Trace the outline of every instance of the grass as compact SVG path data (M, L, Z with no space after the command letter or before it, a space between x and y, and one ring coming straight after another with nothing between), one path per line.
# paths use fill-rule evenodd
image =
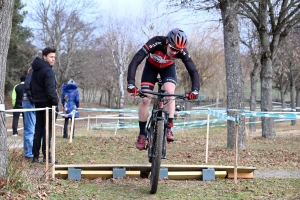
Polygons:
M25 178L19 178L19 187L0 187L0 199L46 199L192 199L292 199L300 199L300 179L284 178L286 179L270 178L239 179L237 186L232 179L216 179L216 181L182 180L160 180L157 194L153 195L149 194L149 180L140 178L80 180L82 181L57 179L44 182L45 175L44 171L45 167L44 163L32 164L19 158L14 167L21 166L22 171L25 172ZM71 144L61 136L60 130L57 130L56 147L56 156L59 164L148 164L146 151L138 151L134 145L138 130L119 130L115 136L113 130L99 130L87 131L83 125L76 123L75 138ZM277 137L273 139L263 139L258 128L257 133L249 133L247 140L247 149L239 151L238 165L243 166L255 166L258 170L279 169L300 170L299 146L300 140L299 125L289 127L289 122L276 124ZM167 159L163 160L161 164L205 164L206 129L174 130L176 141L167 146ZM234 159L233 150L226 149L227 135L226 126L210 129L209 146L209 165L233 165ZM10 159L17 154L14 149L10 149ZM19 155L22 155L22 149L19 149Z

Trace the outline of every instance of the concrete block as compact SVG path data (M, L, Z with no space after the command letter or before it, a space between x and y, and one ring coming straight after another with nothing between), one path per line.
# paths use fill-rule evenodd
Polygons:
M207 168L209 169L202 169L202 180L205 181L214 181L215 179L215 169L211 168Z
M68 168L68 179L81 180L81 169L72 168Z
M113 168L113 178L122 178L126 177L126 169L124 168Z
M162 179L168 179L168 168L162 168L160 169L159 178Z

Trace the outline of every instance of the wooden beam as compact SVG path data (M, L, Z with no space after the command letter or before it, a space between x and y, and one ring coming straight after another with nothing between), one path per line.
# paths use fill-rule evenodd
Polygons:
M90 170L91 171L86 170L82 170L81 173L81 177L84 178L90 179L103 178L113 178L113 171L108 171L104 170L100 171ZM68 170L55 170L55 177L58 178L67 178L68 176ZM126 171L126 176L129 177L140 177L140 171Z
M254 173L252 172L248 173L237 173L237 178L244 179L250 179L254 178ZM227 178L231 178L230 179L234 178L234 173L230 172L229 172L227 176Z
M152 165L148 164L81 164L73 165L75 164L71 165L55 165L55 169L58 170L66 170L70 167L76 168L80 168L83 170L87 169L88 170L111 170L114 168L126 168L126 170L139 171L150 171ZM212 168L216 171L222 171L233 172L235 167L231 166L209 165L182 165L166 164L162 164L161 167L164 168L168 168L168 171L202 171L202 169ZM253 167L250 167L238 166L237 169L238 173L248 173L252 172L257 168Z
M201 179L202 177L202 171L171 171L169 172L168 173L168 179L171 180L178 180L197 179ZM108 171L104 170L100 171L93 170L87 171L89 170L82 170L81 173L81 177L84 178L91 179L102 178L106 179L113 178L113 171ZM68 170L55 170L55 177L57 178L61 178L66 179L68 176ZM140 177L140 171L126 171L126 176L129 177ZM215 177L218 178L225 178L228 172L224 171L215 171Z

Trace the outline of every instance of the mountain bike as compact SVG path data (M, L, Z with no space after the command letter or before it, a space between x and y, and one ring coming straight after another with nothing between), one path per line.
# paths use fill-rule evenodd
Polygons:
M171 101L177 99L181 99L187 101L187 94L169 94L164 92L166 91L162 89L163 84L161 79L157 77L158 88L158 92L146 91L141 90L137 95L143 98L149 98L148 94L157 96L153 105L151 116L146 125L147 137L146 139L147 143L146 147L148 150L148 157L151 164L150 181L150 193L153 194L157 192L159 176L161 163L161 159L166 159L166 148L168 125L169 112L163 108ZM174 97L174 99L168 99L164 97Z

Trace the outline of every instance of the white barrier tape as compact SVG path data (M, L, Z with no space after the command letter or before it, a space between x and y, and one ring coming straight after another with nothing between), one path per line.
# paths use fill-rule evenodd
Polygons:
M0 104L0 111L5 111L5 104Z
M99 108L81 108L82 110L91 111L104 111L119 112L129 112L138 113L138 110L126 109L115 109Z
M33 111L37 111L46 110L46 108L32 108L30 109L9 109L4 111L7 112L24 112ZM50 107L49 109L51 109Z
M102 116L104 117L97 117L97 119L138 119L138 117L108 117Z
M138 110L130 109L114 109L98 108L80 108L81 110L92 111L98 111L115 112L121 112L134 113L138 113ZM197 111L177 111L174 113L187 114L207 114L207 110L201 110ZM151 110L148 112L151 113Z

